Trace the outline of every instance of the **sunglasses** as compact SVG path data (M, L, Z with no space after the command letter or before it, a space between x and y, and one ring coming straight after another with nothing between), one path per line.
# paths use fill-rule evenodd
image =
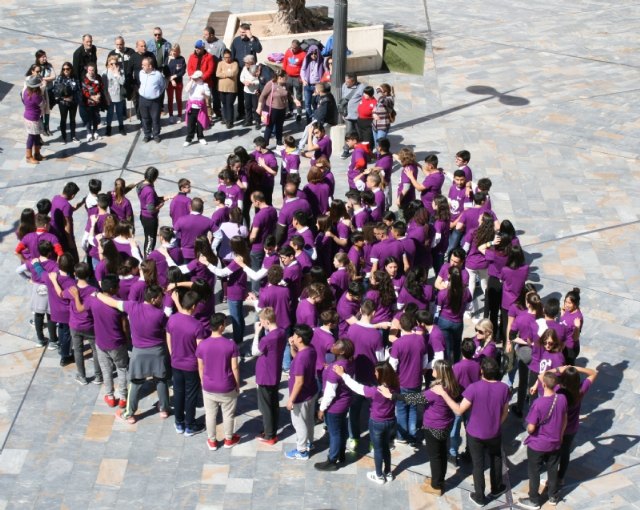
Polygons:
M63 67L62 70L65 71L69 71L72 69L68 67Z
M154 33L154 36L158 37L163 35L160 33Z
M475 332L481 334L485 334L485 332L483 330L479 329L475 329Z

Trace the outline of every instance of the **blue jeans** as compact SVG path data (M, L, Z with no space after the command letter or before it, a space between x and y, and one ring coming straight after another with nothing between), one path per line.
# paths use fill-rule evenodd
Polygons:
M462 422L466 427L468 420L468 411L461 416L456 415L454 419L453 426L451 430L450 435L449 454L453 456L457 456L461 442L461 438L460 434Z
M449 241L447 251L445 254L445 259L448 259L449 254L454 248L458 247L463 236L463 231L455 228L450 232Z
M351 398L351 402L349 410L349 437L356 440L360 439L361 433L360 419L361 411L363 405L365 401L365 397L357 394L352 394Z
M70 329L68 324L61 323L57 323L58 331L57 331L59 346L59 353L61 357L67 357L71 356L71 338Z
M376 475L380 477L391 472L391 462L390 445L395 433L396 423L395 419L384 421L376 421L370 418L369 423L370 438L373 445L374 455L374 460Z
M258 251L251 251L250 254L251 269L257 271L261 269L265 256L265 252L262 250ZM257 295L260 291L261 283L260 281L255 281L251 280L251 291Z
M111 126L111 123L115 112L116 117L118 121L119 126L123 127L124 118L125 110L125 101L121 101L117 102L113 102L109 105L107 109L106 122L107 126Z
M284 371L289 371L291 365L292 359L289 343L287 342L284 352L283 358L282 367ZM293 333L293 325L286 329L286 336L287 340L290 338Z
M412 443L416 441L417 421L417 406L408 404L401 401L396 401L397 438ZM400 388L400 394L415 393L420 393L420 388Z
M231 316L233 335L234 342L239 345L243 342L245 330L245 321L243 311L243 301L228 300L229 315Z
M348 435L347 413L335 413L325 412L324 419L329 435L329 442L328 461L335 462L345 458L346 443Z
M445 338L446 354L447 359L454 363L460 360L461 354L461 345L463 330L464 326L462 322L452 322L439 316L438 322L438 326L442 332Z
M388 137L388 134L389 130L377 130L374 128L372 128L373 139L376 146L377 146L379 140ZM375 150L375 147L371 147L372 151Z
M315 103L313 95L315 91L315 85L309 85L304 86L304 104L307 123L311 122L311 117L314 110Z

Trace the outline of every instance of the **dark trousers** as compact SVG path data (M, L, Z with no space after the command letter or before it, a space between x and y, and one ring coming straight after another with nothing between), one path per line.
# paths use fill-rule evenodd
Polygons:
M159 223L158 217L147 217L140 215L140 221L143 227L144 237L144 255L146 256L155 249L156 242Z
M444 484L447 467L447 442L446 437L442 440L437 439L430 431L429 429L426 429L424 434L425 436L426 446L430 464L431 472L431 486L436 489L444 490Z
M237 94L229 92L220 92L220 97L222 104L222 113L225 123L234 123L234 107L233 107ZM243 98L239 99L239 103L243 103Z
M498 278L493 276L489 276L488 281L487 289L485 293L485 297L484 318L489 318L492 322L494 334L494 339L497 341L503 339L500 333L501 331L498 326L498 321L501 308L502 292L502 284Z
M527 451L529 486L529 498L534 502L540 504L540 498L539 492L540 482L540 473L543 467L546 467L548 476L547 483L548 493L549 497L555 496L557 492L558 472L558 468L560 457L560 450L549 452L539 452L528 447Z
M258 251L251 251L250 254L251 267L254 271L258 271L262 266L265 256L265 252L262 250ZM251 281L251 291L257 295L260 290L260 281Z
M240 80L240 74L238 74L237 81L237 89L238 107L237 105L238 111L238 119L242 119L245 115L245 107L243 99L243 93L244 84ZM242 63L240 63L240 68L242 68Z
M489 457L490 477L491 491L496 493L501 485L501 435L494 438L484 440L475 438L467 433L467 444L471 456L473 468L474 494L478 499L484 498L485 492L485 483L484 472L485 466L484 462L485 458L485 452L487 452Z
M374 462L376 475L380 477L391 472L391 462L390 445L396 433L396 419L384 421L377 421L369 419L369 428L370 438L373 445L374 455Z
M264 137L268 144L269 143L272 133L275 133L276 141L277 145L282 145L283 143L282 139L283 135L283 126L285 118L286 109L280 109L272 108L271 111L269 124L265 127Z
M352 132L356 132L356 134L358 130L357 127L357 120L344 119L345 127L345 134L348 134ZM349 147L345 144L343 147L343 152L347 153L350 151Z
M86 106L86 113L85 126L88 133L97 133L98 128L100 121L100 106Z
M534 384L537 378L538 374L529 370L527 366L522 361L518 360L518 373L519 379L518 386L516 408L523 413L528 393L528 389ZM529 401L532 401L536 397L535 396L529 396Z
M558 473L558 480L564 480L568 467L570 459L570 454L573 441L575 437L575 434L564 434L560 450L560 455Z
M218 90L218 78L214 76L212 79L212 83L209 84L211 89L212 99L212 109L215 115L220 116L221 112L221 107L220 94Z
M141 118L144 136L149 138L154 137L158 137L160 133L160 117L162 109L163 99L162 94L159 98L153 99L147 99L141 96L139 98L139 110Z
M140 398L139 394L141 389L145 382L145 379L131 379L128 390L127 405L126 410L123 414L126 418L134 416L137 410ZM168 380L153 377L153 382L155 383L158 396L160 410L168 412L170 411L170 405L168 389Z
M198 394L200 390L200 381L198 371L189 371L172 368L172 372L174 396L174 411L176 423L186 423L186 427L193 428L195 423L196 403Z
M580 352L580 343L575 343L573 348L569 348L565 347L564 352L566 363L568 365L574 366L577 358Z
M69 119L70 136L75 138L76 120L75 120L78 107L78 104L73 103L59 102L60 118L60 129L63 139L67 140L66 139L67 115Z
M347 413L335 413L325 412L324 419L329 435L329 445L328 460L332 462L342 461L345 459L346 445L348 434L348 430Z
M365 401L365 397L356 394L352 394L351 402L349 410L349 436L353 439L359 440L361 433L361 419L360 417L362 408Z
M72 342L74 359L78 375L86 378L86 372L84 362L84 344L85 340L88 342L91 348L94 368L94 376L98 379L102 379L102 372L98 360L98 356L95 341L95 336L93 332L75 331L77 330L70 329L71 340Z
M39 341L45 341L44 332L44 323L45 313L34 313L34 325L36 332L37 337ZM47 323L47 327L49 336L49 340L53 342L57 342L56 323L51 321L50 315L46 313Z
M359 118L356 123L358 132L361 142L368 142L372 154L375 149L375 144L373 138L372 125L373 119L361 119Z
M279 398L278 387L277 385L269 386L257 385L257 403L259 412L262 414L264 434L265 439L271 439L275 437L277 433L279 424Z
M292 113L295 109L297 113L300 116L302 112L303 92L303 86L300 77L288 77L286 85L288 90L290 94L290 98L288 102L288 108ZM299 99L301 106L296 107L293 98Z
M187 118L187 132L186 141L191 142L196 134L197 132L197 138L200 139L204 138L203 130L201 124L198 122L197 118L200 112L200 109L194 108L192 107L189 111Z
M260 123L260 117L256 111L258 102L259 94L254 94L244 93L244 97L245 119L245 123L249 124L253 122L257 125L261 124Z
M71 356L71 335L69 325L64 323L57 323L58 331L57 331L59 346L59 353L62 358Z
M445 254L445 259L449 259L449 253L455 248L459 246L464 233L463 231L455 228L451 232L449 238L449 242L447 250Z

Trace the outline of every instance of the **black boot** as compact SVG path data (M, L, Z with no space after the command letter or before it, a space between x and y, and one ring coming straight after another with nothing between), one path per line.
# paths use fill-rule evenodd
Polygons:
M111 136L112 132L112 128L111 125L108 125L106 128L106 136Z

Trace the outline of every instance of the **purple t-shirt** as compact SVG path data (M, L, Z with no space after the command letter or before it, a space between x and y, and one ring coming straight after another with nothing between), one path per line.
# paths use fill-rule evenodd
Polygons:
M449 280L449 270L450 264L449 262L445 262L439 271L438 276L445 282ZM463 286L468 286L469 280L469 274L466 269L462 268L461 271L461 277Z
M300 296L302 289L302 268L300 264L295 261L284 267L283 274L283 279L289 288L292 303L295 303Z
M393 165L393 158L392 154L380 154L378 153L376 157L376 167L380 168L383 170L385 182L388 187L391 182L391 177Z
M122 325L123 313L103 303L98 299L94 297L89 297L83 303L90 311L93 318L96 343L97 347L104 351L114 350L122 346L126 345L126 340Z
M308 202L305 199L297 198L289 198L285 199L284 203L279 213L277 223L288 228L286 242L290 240L292 236L296 234L296 231L292 224L293 215L298 211L303 211L307 214L310 215L312 211Z
M573 347L572 337L570 341L567 336L567 329L564 324L559 323L553 320L546 319L545 321L548 329L553 329L556 333L557 337L565 346L569 347Z
M402 287L398 295L398 303L402 305L403 307L410 303L415 303L420 310L424 310L428 308L429 304L434 298L434 290L432 286L425 284L422 288L423 292L419 299L408 292L406 286Z
M220 228L221 224L229 221L229 208L225 206L216 208L211 217L212 227L212 232L216 231Z
M387 305L382 304L379 290L371 289L366 292L365 298L374 302L376 308L374 315L371 320L372 324L377 324L381 322L387 322L392 320L396 302L394 301Z
M444 352L446 348L446 341L443 333L438 326L434 324L432 328L431 332L426 333L427 337L427 352L429 356L429 360L432 361L434 358L434 354L438 352Z
M236 381L232 369L232 358L239 358L239 353L237 345L231 340L223 336L219 337L210 337L200 342L196 349L196 357L201 360L204 366L202 384L203 390L210 393L228 393L232 391L236 388Z
M475 236L475 231L468 231L464 238L465 247L469 246L465 263L465 267L474 270L487 269L489 264L483 253L478 249L478 245Z
M218 191L221 191L225 193L226 197L224 205L230 209L238 207L238 201L243 201L244 193L242 189L237 184L233 184L229 186L222 183L218 187Z
M464 209L467 200L466 193L466 187L459 188L454 184L452 184L449 191L448 195L450 208L450 218L452 222L456 220L462 213Z
M263 153L258 150L254 150L251 154L255 159L257 163L261 159L272 170L277 172L278 168L278 165L275 154L269 150ZM263 182L265 181L271 185L273 185L275 177L268 172L264 171L262 175L263 177Z
M130 201L124 196L121 203L116 203L115 194L112 193L112 201L110 205L110 212L115 215L118 221L123 221L133 217L133 209Z
M190 214L191 210L191 199L185 193L179 192L171 201L170 206L170 210L169 214L172 220L172 224L175 230L177 221L181 218Z
M168 269L169 267L165 256L156 250L154 250L145 257L149 260L154 260L156 264L156 269L157 273L158 283L161 287L165 288L168 284Z
M271 206L267 206L258 210L255 215L250 230L259 229L254 242L251 247L251 252L259 252L263 251L264 245L264 241L266 237L274 232L278 221L278 215L276 209Z
M405 170L410 170L414 178L417 178L418 172L418 168L416 164L411 164L406 166L401 169L400 177L400 181L398 187L397 196L399 197L404 189L408 189L402 198L400 203L400 207L403 208L416 198L415 188L412 184L410 178L405 174Z
M573 402L568 408L567 415L567 424L565 430L564 435L574 434L577 433L579 426L579 417L582 400L584 396L591 387L591 382L588 378L582 381L579 391L579 398L577 402ZM560 391L564 394L563 390Z
M423 417L423 424L425 428L429 428L441 430L446 429L452 424L455 416L453 412L442 397L434 393L431 389L427 389L424 393L425 398L429 404L426 406Z
M149 184L143 184L137 187L137 193L139 198L141 211L141 216L148 218L154 218L158 216L158 212L154 209L161 203L161 199L157 194L153 186Z
M328 383L337 384L335 395L325 412L337 414L346 413L350 407L351 399L351 393L341 377L336 374L333 369L333 365L338 365L343 367L346 374L353 376L354 371L353 364L347 360L341 359L327 365L324 369L322 377L323 387L323 391L326 391L326 387Z
M335 339L332 333L325 330L320 327L315 327L311 343L316 351L316 371L318 376L320 377L325 364L336 358L330 352L331 348L335 342Z
M77 287L80 300L86 308L83 312L79 312L76 306L74 299L69 292L69 286L63 292L63 298L68 299L69 301L69 309L70 313L69 318L69 327L75 331L90 332L94 332L94 324L93 317L89 308L85 304L93 293L98 292L97 288L91 285L87 285L85 288Z
M357 381L363 384L371 384L375 383L375 366L378 360L377 353L384 350L382 335L379 330L357 323L349 327L345 337L351 340L354 345L355 377Z
M565 358L562 352L550 352L543 348L543 349L539 351L539 355L534 358L529 366L529 369L539 374L549 370L558 368L565 364ZM542 390L541 384L538 390Z
M175 313L168 319L166 329L171 336L171 366L177 369L187 371L196 371L198 368L196 354L197 340L208 337L201 324L198 320L191 316L183 313Z
M465 311L465 308L472 299L468 287L464 286L460 308L456 311L453 310L449 302L448 289L439 290L436 301L438 306L441 307L440 313L440 317L451 322L459 323L463 323L463 315Z
M248 293L247 286L247 276L242 267L238 265L234 260L226 267L233 272L228 276L227 291L227 298L231 301L244 301L246 298Z
M400 337L391 345L390 356L398 360L398 366L397 370L401 388L420 388L422 381L422 364L423 358L426 353L426 348L423 335L413 333L411 334L405 334Z
M362 146L361 144L357 144L354 148L352 153L350 162L347 171L347 177L349 189L357 189L354 180L356 176L367 168L368 154Z
M488 266L488 275L499 279L501 271L506 264L508 257L507 253L502 253L498 251L493 248L488 248L485 252L484 256L489 265Z
M371 222L371 216L369 210L365 208L361 208L357 210L354 209L352 216L352 222L353 226L357 231L361 231L366 224Z
M480 341L476 335L473 339L476 346L476 350L473 358L480 360L486 357L490 357L496 359L498 353L496 344L492 341L482 345Z
M278 386L281 380L282 370L282 361L287 342L286 334L284 329L277 328L265 334L259 342L258 347L262 354L257 358L255 370L256 384L264 386Z
M526 419L527 423L536 425L536 429L533 434L529 434L524 443L533 450L540 452L553 452L559 450L562 443L563 433L562 427L564 419L567 413L567 401L565 396L561 394L557 394L554 396L543 396L536 399L532 404ZM551 409L553 404L555 398L555 406Z
M581 311L578 309L573 312L565 312L561 315L560 323L564 325L566 329L566 347L571 348L575 347L575 342L573 338L575 327L574 321L576 318L581 320L581 324L584 324L584 319Z
M464 209L459 218L458 223L464 226L466 232L470 232L478 228L482 214L486 212L490 214L494 220L498 219L492 211L488 211L480 207L472 207Z
M377 391L377 387L373 386L364 386L364 396L371 400L370 417L375 422L395 420L395 401L386 398ZM393 393L397 392L392 390Z
M282 286L269 284L260 291L258 305L261 310L267 307L272 307L275 313L277 326L285 330L291 325L290 307L291 301L289 288Z
M70 319L70 299L64 298L64 292L62 297L58 296L48 275L44 275L44 282L48 290L48 297L51 320L57 323L68 324ZM57 280L58 284L63 291L75 285L75 281L72 277L58 273ZM54 271L47 270L48 273L54 272L58 270L57 266ZM45 261L45 268L49 261Z
M174 228L180 239L180 244L184 259L191 259L195 258L195 242L197 237L205 235L212 230L213 227L211 219L201 214L192 212L179 218L174 224Z
M437 244L432 248L432 252L438 254L444 254L447 250L450 233L449 222L442 220L436 220L433 225L434 237L436 234L440 234L440 238Z
M61 195L57 195L52 199L50 215L51 219L51 225L54 230L53 234L57 235L63 244L66 239L65 228L65 219L71 219L73 215L73 208L67 199ZM71 234L73 238L73 232Z
M134 282L131 286L128 294L126 300L135 302L140 303L144 303L144 294L147 287L146 283L143 279L139 279Z
M390 237L380 241L373 246L371 251L370 258L372 262L377 261L379 269L383 267L384 261L391 256L395 257L399 262L399 272L402 273L403 267L402 262L404 251L402 242Z
M117 298L124 301L127 300L132 287L137 283L140 279L138 275L131 275L127 277L120 277L119 282L119 286L117 294L116 293ZM98 273L97 269L95 273ZM97 266L100 267L100 264Z
M304 195L312 210L312 214L315 216L327 214L329 210L329 201L331 194L331 188L329 183L325 181L323 181L316 183L308 183L303 189Z
M40 255L38 245L41 241L49 241L54 246L60 244L58 237L51 233L40 231L32 232L24 236L21 241L23 245L25 245L27 252L23 251L22 253L26 260L31 260L39 257ZM49 257L50 259L55 260L56 258L56 254L54 250Z
M134 347L143 349L153 347L164 344L166 340L165 327L167 322L167 318L161 309L148 303L140 303L132 301L124 301L123 308L128 315L131 328L131 333L132 343Z
M341 297L348 287L350 282L349 274L345 267L341 267L334 271L331 275L328 281L337 300Z
M305 324L312 328L316 327L318 319L318 315L317 310L315 305L311 303L306 299L301 299L297 306L296 313L296 324Z
M474 359L470 359L462 358L461 360L453 365L453 372L459 385L461 386L463 391L471 384L481 380L481 368L479 362Z
M490 382L482 379L477 382L470 384L463 393L463 397L467 400L472 403L467 428L468 434L477 439L491 439L497 437L501 431L501 417L504 406L509 400L509 389L507 385L501 382Z
M349 325L346 320L357 315L360 309L360 301L351 301L347 299L348 293L344 293L342 297L338 301L336 310L339 317L339 337L346 336Z
M315 349L310 346L296 353L292 360L290 368L290 375L288 385L290 395L291 394L297 376L303 376L303 385L294 403L301 403L309 400L315 396L318 390L317 384L315 376L316 358L317 358Z
M500 272L500 280L503 282L501 307L507 309L516 301L526 282L529 271L529 265L526 264L516 269L512 269L505 265Z
M194 281L200 278L204 279L209 285L213 289L215 288L216 278L215 274L210 271L206 265L200 263L199 259L194 259L187 264L187 268L191 275L191 281Z
M315 165L316 160L322 156L324 156L328 159L330 159L332 152L332 142L328 135L324 135L322 138L317 140L316 144L319 148L314 151L313 157L310 161L311 166Z
M426 176L422 184L425 188L421 193L421 199L425 208L432 214L434 211L432 206L433 200L437 195L441 194L442 187L445 179L442 169L438 169L438 170Z

